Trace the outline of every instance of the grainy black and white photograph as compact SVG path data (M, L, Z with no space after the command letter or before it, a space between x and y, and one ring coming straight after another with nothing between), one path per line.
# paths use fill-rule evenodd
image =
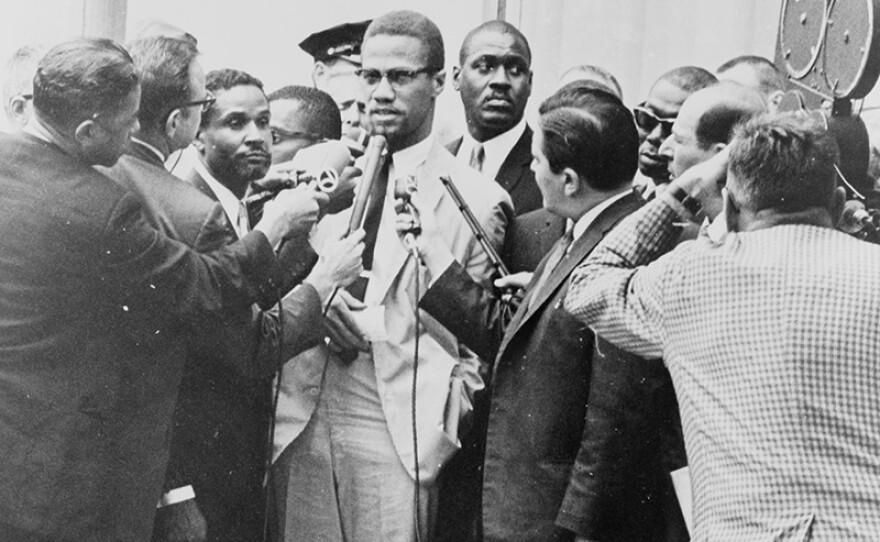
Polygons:
M880 542L880 89L880 0L47 0L7 5L0 30L0 542Z

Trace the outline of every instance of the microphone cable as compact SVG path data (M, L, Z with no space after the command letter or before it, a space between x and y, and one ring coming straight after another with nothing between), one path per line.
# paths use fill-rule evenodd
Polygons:
M276 422L276 416L280 393L282 374L285 361L283 357L284 333L284 316L283 299L280 290L276 290L277 304L279 312L278 323L278 335L275 378L275 383L269 413L269 425L267 437L267 446L265 451L263 481L263 506L264 510L261 542L268 542L268 534L270 510L269 490L269 482L271 471L274 446L274 438ZM260 324L262 326L262 317Z
M408 252L412 256L415 265L414 282L415 291L414 300L414 313L415 321L413 371L411 398L411 408L414 466L414 479L415 483L414 492L415 521L416 533L416 542L421 542L421 523L420 492L421 485L420 480L417 421L416 415L417 411L417 394L420 335L420 312L418 306L420 295L420 267L421 261L417 249L414 245L412 248L408 247Z

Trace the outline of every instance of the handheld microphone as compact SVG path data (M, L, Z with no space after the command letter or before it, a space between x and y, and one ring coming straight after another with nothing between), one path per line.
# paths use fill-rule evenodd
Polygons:
M873 226L871 214L867 211L863 202L856 200L847 200L844 205L844 210L841 216L838 226L839 230L849 234L854 234L859 232L868 226Z
M417 190L417 184L416 179L412 176L405 176L395 180L394 191L394 198L402 200L404 205L396 209L399 215L407 214L411 216L413 224L409 230L404 234L404 243L410 251L417 251L417 246L415 242L415 236L421 234L421 227L417 217L411 204L411 197Z
M329 194L336 190L339 184L339 177L344 168L351 163L351 156L345 144L339 141L327 141L299 150L292 160L275 166L276 169L282 172L280 178L275 178L270 174L267 178L267 185L261 186L260 181L256 181L253 185L258 191L244 199L246 205L257 204L273 198L282 190L295 187L304 183L316 182L316 190Z
M346 235L362 226L367 203L372 186L381 171L385 159L384 154L387 142L383 135L376 135L371 137L365 153L365 163L362 176L354 202L348 229Z

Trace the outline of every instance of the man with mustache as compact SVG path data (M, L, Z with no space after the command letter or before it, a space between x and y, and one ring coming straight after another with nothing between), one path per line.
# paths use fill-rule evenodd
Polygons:
M182 521L181 505L190 506L189 518L205 518L208 541L254 540L262 533L264 505L263 486L271 408L271 380L281 364L303 348L276 350L263 355L255 349L227 348L228 338L214 333L214 343L195 346L195 355L210 358L186 366L175 416L170 462L165 484L167 510L160 511L154 541L177 540L181 532L198 533ZM200 159L186 180L221 206L237 235L241 237L250 230L249 218L242 201L251 182L265 177L271 162L270 108L261 81L242 71L225 69L208 72L205 86L215 99L202 117L195 143ZM326 285L306 279L314 288L304 284L282 301L288 325L298 322L313 340L300 342L303 347L313 346L323 338L319 309L335 287L333 283ZM305 273L314 261L307 248L307 228L281 245L279 258ZM228 336L240 335L248 326L254 336L266 333L268 327L261 313L255 326L249 316L235 321L232 314L224 324ZM295 338L288 329L283 343ZM225 350L212 357L209 351ZM301 313L295 314L296 305L301 305ZM324 267L320 262L314 269Z

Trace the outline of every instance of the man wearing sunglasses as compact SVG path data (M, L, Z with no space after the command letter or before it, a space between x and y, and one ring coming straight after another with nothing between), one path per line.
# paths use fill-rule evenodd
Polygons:
M641 182L645 187L642 194L645 199L652 199L656 193L657 189L669 183L668 158L660 154L660 146L671 135L672 126L685 99L694 92L717 82L716 77L706 70L695 66L683 66L666 72L653 85L646 100L634 108L633 112L640 139L639 158L639 171L645 178Z
M292 160L299 150L327 140L339 140L342 134L341 116L335 103L330 95L315 88L291 85L277 90L268 95L269 105L271 114L270 127L272 134L272 164L275 165Z

